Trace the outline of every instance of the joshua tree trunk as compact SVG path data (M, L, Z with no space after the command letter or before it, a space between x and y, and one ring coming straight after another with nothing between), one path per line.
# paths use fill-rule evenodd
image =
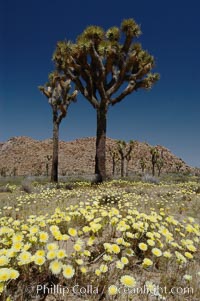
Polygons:
M116 164L119 158L118 155L118 150L115 148L117 147L111 146L107 148L109 149L108 150L112 160L112 176L114 177L116 173Z
M128 177L129 173L129 164L130 160L127 160L126 165L126 177Z
M155 176L155 163L152 163L152 176Z
M152 147L154 148L151 148L150 152L152 157L151 156L152 168L152 176L155 176L155 167L158 161L159 157L158 149L156 147Z
M46 163L46 175L48 178L49 174L49 165L50 164Z
M106 158L106 119L107 111L106 107L101 107L97 109L97 126L96 143L96 147L95 166L95 173L97 176L97 182L101 182L105 180L106 178L106 164L105 166Z
M156 163L152 162L152 174L153 178L155 175L155 171Z
M121 157L121 177L123 178L124 177L125 167L125 157Z
M54 182L58 182L58 161L59 143L59 122L57 120L57 112L54 111L53 116L53 151L52 162L51 177L51 181Z

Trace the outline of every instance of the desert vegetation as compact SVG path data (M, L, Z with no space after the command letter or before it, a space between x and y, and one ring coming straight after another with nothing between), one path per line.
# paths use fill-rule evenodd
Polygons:
M122 180L113 180L100 185L91 186L90 182L74 182L70 184L60 183L59 187L52 184L40 184L33 182L22 186L11 184L7 185L8 192L1 192L0 226L1 245L0 256L0 279L2 300L198 300L200 296L199 285L200 280L199 265L199 239L200 233L198 215L200 201L199 184L196 178L189 182L176 184L164 182L153 184L146 182L133 182ZM51 290L54 285L61 289ZM147 291L136 291L143 288ZM64 296L60 293L65 290Z

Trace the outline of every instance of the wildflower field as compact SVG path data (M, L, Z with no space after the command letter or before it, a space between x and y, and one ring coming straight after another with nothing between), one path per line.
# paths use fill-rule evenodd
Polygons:
M154 184L116 180L93 186L86 182L77 182L69 187L60 183L59 188L53 185L44 185L33 183L33 190L30 194L20 190L19 186L9 185L10 192L4 192L0 194L0 235L1 239L0 260L0 284L1 300L11 301L30 300L152 300L187 300L196 301L200 299L200 249L199 245L200 237L199 217L200 207L200 185L196 182L172 184Z

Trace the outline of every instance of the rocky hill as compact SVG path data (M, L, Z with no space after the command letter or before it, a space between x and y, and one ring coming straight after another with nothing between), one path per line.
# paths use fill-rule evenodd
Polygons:
M50 174L51 165L52 143L52 139L38 141L28 137L13 137L4 143L0 143L0 176L19 175L45 175ZM94 170L95 146L95 138L91 138L87 137L69 142L60 141L59 150L59 175L76 175L93 174ZM141 159L143 158L145 162L145 172L151 172L151 159L150 150L151 146L149 144L136 141L129 166L129 174L142 171L141 166ZM178 167L182 171L190 171L191 169L185 162L173 154L166 148L162 146L158 146L159 152L162 153L164 162L161 172L170 172L177 171ZM109 149L114 147L117 141L107 137L107 170L108 174L112 175L112 158ZM117 161L116 168L116 173L120 174L120 160Z

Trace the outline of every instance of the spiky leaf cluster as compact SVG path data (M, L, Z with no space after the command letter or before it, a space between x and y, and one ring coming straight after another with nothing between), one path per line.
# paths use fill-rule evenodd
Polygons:
M121 29L123 33L124 32L127 35L134 37L138 37L142 33L139 25L132 19L127 19L123 20L123 21L121 25Z
M119 28L115 27L111 27L111 28L107 30L106 34L106 38L110 41L112 41L110 42L114 41L118 42L120 37L120 32Z
M68 107L72 101L75 101L78 92L75 89L73 93L70 93L71 87L71 80L64 75L60 75L58 71L55 71L50 73L48 77L48 81L44 86L40 86L38 87L41 92L48 98L48 101L57 117L57 123L60 123L62 119L66 116Z
M153 164L156 164L159 158L160 157L159 152L157 147L153 147L150 149L151 157L152 155L151 160Z

